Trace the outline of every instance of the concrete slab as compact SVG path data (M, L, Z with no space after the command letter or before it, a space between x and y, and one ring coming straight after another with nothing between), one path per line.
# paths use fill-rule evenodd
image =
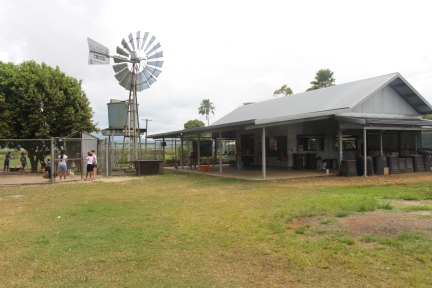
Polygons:
M229 166L224 164L222 167L222 173L219 173L219 165L210 166L210 171L200 171L197 169L189 169L186 165L182 170L180 166L177 170L173 167L163 167L168 171L178 171L186 173L192 173L222 177L234 178L250 180L267 180L286 179L316 177L324 177L335 176L339 174L339 169L329 169L329 173L327 174L325 169L317 169L311 170L307 169L303 170L296 170L286 169L282 170L278 169L273 169L271 168L266 170L266 178L264 179L262 177L262 171L260 167L252 168L241 170L236 170L236 167Z

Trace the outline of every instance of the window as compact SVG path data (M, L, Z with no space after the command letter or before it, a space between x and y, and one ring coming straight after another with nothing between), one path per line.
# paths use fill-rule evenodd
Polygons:
M287 137L285 136L273 136L271 137L267 137L265 138L266 144L266 154L271 156L275 156L286 155L287 153ZM261 152L261 146L259 152L260 154Z
M356 146L357 140L357 138L353 136L343 136L342 139L342 149L345 150L357 150L357 144ZM338 150L339 148L339 141L338 137L336 137L335 142L335 150Z
M323 151L324 149L324 136L302 135L298 135L297 138L297 150L300 151Z

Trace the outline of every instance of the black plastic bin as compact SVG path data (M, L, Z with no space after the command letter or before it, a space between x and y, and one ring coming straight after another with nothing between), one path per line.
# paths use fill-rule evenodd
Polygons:
M364 174L364 156L359 156L357 159L357 172L359 176L365 175ZM367 168L366 171L368 176L374 175L374 170L372 158L371 156L367 156L366 159Z
M306 165L306 169L316 169L316 155L318 154L312 153L306 153L305 155Z
M422 155L408 155L407 157L411 158L413 162L414 172L422 172L426 171L424 169L423 159Z
M303 164L304 158L304 154L298 153L293 153L293 169L296 170L302 170L304 169Z
M399 158L396 156L388 156L387 158L388 162L389 172L391 174L398 174L400 173L399 166Z
M422 155L424 166L424 170L427 171L431 171L432 163L432 151L428 151L420 150L418 152L419 155Z
M379 175L383 175L384 173L384 168L387 167L388 167L387 160L387 158L383 156L374 156L373 159L374 168L374 172Z
M354 160L343 160L342 159L340 168L339 173L340 176L347 176L345 177L357 176L356 161Z

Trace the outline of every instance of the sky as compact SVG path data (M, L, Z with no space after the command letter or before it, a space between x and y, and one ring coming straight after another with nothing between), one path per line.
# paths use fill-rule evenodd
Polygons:
M102 130L108 127L107 103L112 99L127 100L130 93L117 83L112 65L88 65L88 37L109 48L113 56L122 39L137 31L148 32L159 41L164 54L163 71L151 88L138 93L139 119L149 119L147 133L152 134L181 130L187 121L197 119L207 123L205 116L199 114L198 109L203 99L210 99L216 110L210 116L210 124L247 102L255 102L272 99L275 90L286 84L296 93L305 92L319 69L329 69L335 73L336 85L396 72L401 73L425 99L432 103L432 49L430 5L428 0L333 1L247 0L199 0L118 1L86 0L0 0L0 61L18 63L30 60L56 67L68 75L82 81L82 87L88 98L94 113L93 120ZM142 120L139 127L144 128L146 123Z

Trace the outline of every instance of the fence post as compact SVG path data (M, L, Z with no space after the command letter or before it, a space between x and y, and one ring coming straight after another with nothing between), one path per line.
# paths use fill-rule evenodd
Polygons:
M54 176L56 172L55 170L56 164L55 158L54 160L55 155L54 150L54 139L52 136L50 140L51 162L51 180L50 178L51 184L54 184L55 182L55 176Z
M105 175L106 177L109 176L109 170L108 172L109 162L108 156L109 154L109 143L107 139L109 138L105 138L105 160L106 158L105 164L106 168L105 166L106 171Z

